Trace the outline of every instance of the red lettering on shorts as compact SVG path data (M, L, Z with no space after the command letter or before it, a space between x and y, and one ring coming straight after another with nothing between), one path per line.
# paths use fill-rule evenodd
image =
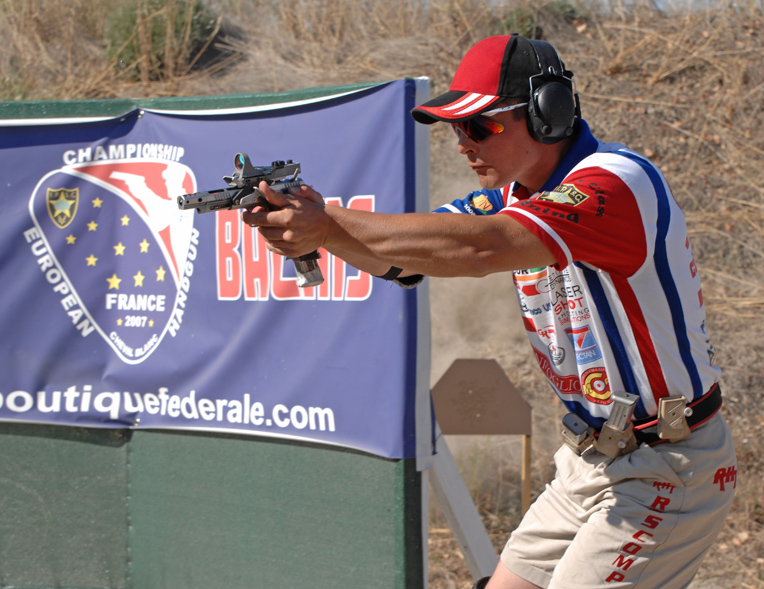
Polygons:
M635 560L619 554L616 559L613 563L613 566L625 571L633 564Z
M663 521L663 518L653 515L648 515L645 519L641 525L650 529L656 529L659 524Z
M669 483L657 481L653 483L653 487L657 488L659 492L660 491L663 490L667 490L669 494L672 494L675 487L675 485Z
M718 469L715 474L713 484L719 484L721 492L726 491L725 483L732 483L734 488L736 488L737 471L735 466L729 466L731 467Z
M629 542L621 548L620 553L613 562L612 566L618 569L611 572L605 580L606 583L620 582L625 580L625 575L621 571L627 571L635 561L634 557L643 547L636 542L644 544L654 535L644 530L638 529L632 536L633 541ZM640 526L653 530L657 528L663 520L661 517L651 514L646 516ZM668 498L657 497L652 506L662 505L661 510L670 502Z
M670 499L665 497L657 496L651 505L651 509L656 509L661 511L665 511L665 508L670 504Z
M638 530L632 537L636 540L641 542L645 542L645 540L642 540L642 536L645 535L652 539L653 535L654 534L650 534L650 533L643 530Z

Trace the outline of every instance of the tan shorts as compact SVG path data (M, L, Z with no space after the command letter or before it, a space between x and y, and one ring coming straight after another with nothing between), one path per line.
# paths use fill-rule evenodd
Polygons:
M670 589L685 587L690 583L721 528L731 505L736 484L736 461L731 433L719 412L682 442L643 446L630 454L612 460L590 448L580 457L564 445L555 455L556 477L534 503L510 538L501 556L502 562L516 574L530 582L549 589L591 589L615 587L629 587Z

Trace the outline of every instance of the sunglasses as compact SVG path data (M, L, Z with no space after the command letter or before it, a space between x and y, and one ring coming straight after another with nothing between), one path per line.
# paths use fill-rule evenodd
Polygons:
M474 142L480 142L492 135L498 134L504 131L504 125L486 117L490 117L501 112L505 112L526 106L528 102L518 104L487 111L474 118L463 121L451 123L452 128L457 135L461 133Z

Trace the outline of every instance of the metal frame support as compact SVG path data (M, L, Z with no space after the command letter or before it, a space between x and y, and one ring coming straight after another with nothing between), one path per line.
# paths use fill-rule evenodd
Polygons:
M436 442L436 453L430 473L430 484L436 498L442 509L468 565L473 578L477 579L492 575L498 563L498 557L459 470L442 433L438 427Z

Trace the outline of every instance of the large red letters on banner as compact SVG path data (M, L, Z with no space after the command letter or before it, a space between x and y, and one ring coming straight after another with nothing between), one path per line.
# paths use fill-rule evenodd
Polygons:
M217 291L219 300L267 300L271 298L278 300L335 300L360 301L368 298L372 289L371 275L349 267L344 261L320 248L321 258L318 263L326 280L319 287L301 288L297 286L291 262L282 256L272 254L266 248L265 243L259 232L241 221L241 212L237 210L223 210L216 212L216 231ZM346 206L351 209L374 211L374 195L353 196ZM325 198L326 204L342 206L342 197Z

